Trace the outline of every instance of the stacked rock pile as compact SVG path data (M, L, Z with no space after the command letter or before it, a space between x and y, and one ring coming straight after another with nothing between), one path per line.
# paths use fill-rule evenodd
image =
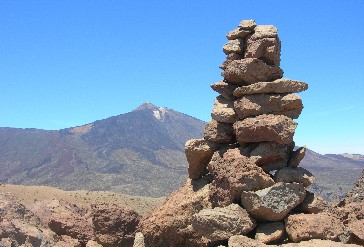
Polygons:
M160 206L142 220L139 229L144 235L146 246L264 246L268 244L292 242L314 239L324 239L331 246L329 241L338 241L343 232L343 224L329 212L323 212L326 203L320 198L305 189L315 181L313 175L308 171L298 166L305 154L305 147L295 149L293 137L297 124L293 119L297 119L303 108L301 97L294 92L301 92L309 88L305 82L282 78L283 72L280 67L280 41L275 27L271 25L258 25L252 20L245 20L240 23L238 28L226 34L229 41L222 47L227 57L225 62L221 65L223 80L211 85L212 89L220 94L215 100L211 115L212 119L205 127L204 138L189 140L184 147L189 166L188 170L189 178L181 189L169 196L164 204ZM250 241L258 241L250 245L242 245Z

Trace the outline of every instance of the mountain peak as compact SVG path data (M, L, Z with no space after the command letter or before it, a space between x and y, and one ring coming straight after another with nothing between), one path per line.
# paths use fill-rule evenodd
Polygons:
M152 110L159 109L158 107L153 104L149 102L145 102L142 104L134 110L133 111L143 110L148 109Z

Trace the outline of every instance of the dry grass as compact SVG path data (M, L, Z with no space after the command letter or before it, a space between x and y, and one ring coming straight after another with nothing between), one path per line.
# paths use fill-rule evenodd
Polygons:
M84 190L72 191L66 191L47 186L29 186L5 184L0 184L0 192L11 192L18 198L20 202L26 206L29 206L38 201L49 200L54 198L67 200L72 203L79 204L85 206L89 206L94 203L112 203L131 208L135 210L140 214L144 214L150 211L150 210L164 201L165 197L157 198L153 198L137 196L133 196L105 191L88 191Z

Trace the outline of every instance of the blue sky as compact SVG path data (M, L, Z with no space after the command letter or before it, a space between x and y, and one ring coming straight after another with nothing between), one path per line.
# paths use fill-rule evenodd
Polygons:
M301 94L305 107L299 119L295 138L297 145L305 145L320 153L364 153L364 59L364 0L338 1L255 1L194 1L190 0L178 1L91 1L49 1L31 1L1 0L0 5L0 104L0 127L59 129L84 124L130 111L146 101L182 112L206 121L210 120L210 114L216 93L210 89L209 85L221 79L219 66L225 58L221 48L226 41L225 34L235 28L242 19L255 19L258 24L273 24L278 28L282 46L281 67L285 72L284 77L309 82L309 90Z

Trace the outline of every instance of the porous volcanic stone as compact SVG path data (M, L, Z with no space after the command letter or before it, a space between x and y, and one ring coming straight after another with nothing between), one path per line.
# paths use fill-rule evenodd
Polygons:
M209 170L214 179L210 193L212 193L211 198L214 205L221 206L229 205L230 203L239 201L240 197L242 191L252 191L259 190L271 186L275 183L270 176L264 172L262 168L258 167L255 163L255 157L251 158L244 156L238 148L230 149L224 152L221 150L215 152L208 166L208 170Z
M235 141L235 136L232 124L226 123L221 123L215 120L212 120L206 124L204 132L204 138L209 141L217 143L234 143Z
M218 96L214 101L214 107L211 113L211 118L219 122L228 123L233 123L238 119L234 109L234 102L226 99L222 96Z
M228 55L227 53L226 60L218 67L221 68L223 70L225 70L226 67L231 61L236 60L240 60L244 58L245 57L241 54L233 53L229 53Z
M259 82L246 86L237 87L233 93L235 97L241 97L242 95L253 94L258 94L267 93L265 94L274 93L289 93L300 92L304 91L308 89L308 84L305 83L300 81L288 79L286 78L281 78L283 79L278 79L271 82Z
M245 95L240 98L234 102L234 108L236 113L240 119L244 119L248 117L251 117L264 114L268 114L283 115L293 119L298 118L303 108L302 101L299 95L295 94L255 94L253 95Z
M314 213L318 213L324 211L327 206L327 202L321 197L309 191L306 191L306 195L304 200L297 208L297 210L302 212L305 213L311 214Z
M281 45L280 41L278 37L274 38L270 38L254 39L254 35L253 35L249 38L248 38L246 43L245 58L257 58L262 60L266 63L270 65L277 66L277 68L280 64L280 57Z
M241 197L241 203L244 208L256 219L264 220L269 221L279 221L283 219L289 212L303 201L305 196L305 192L304 188L302 184L294 183L286 184L288 183L278 183L266 189L255 191L243 191Z
M244 38L250 34L253 31L242 28L239 28L235 29L229 32L226 36L226 37L228 40L232 40L240 38Z
M255 20L249 19L251 20L242 20L239 24L238 26L244 29L251 30L252 30L257 26Z
M243 54L244 46L244 40L242 39L233 39L235 40L230 40L223 46L223 50L225 54L233 53L242 54Z
M293 168L289 167L285 167L275 173L274 178L275 182L279 182L290 183L294 182L298 183L302 183L304 187L308 187L309 186L313 183L315 178L314 177L309 171L301 167Z
M265 115L260 115L254 118L248 118L234 123L234 127L236 135L236 138L239 143L252 142L274 142L282 144L288 144L292 142L295 129L297 125L293 120L285 116L281 115L273 115L271 114L267 115L263 114Z
M209 142L203 139L192 139L187 141L185 145L185 152L187 160L189 164L188 170L189 178L194 179L198 179L209 172L207 170L207 165L211 159L214 152L219 149L219 144Z
M264 243L270 243L274 241L276 241L280 239L284 236L285 228L284 223L282 222L274 222L270 223L262 223L258 224L257 231L256 229L255 239L260 241Z
M236 85L230 84L226 82L222 81L220 81L215 83L210 85L210 86L213 90L217 92L226 99L229 100L235 100L236 98L233 94L234 90L238 87Z
M259 25L254 28L254 33L251 38L255 40L257 39L268 38L275 38L277 37L277 33L278 31L276 27L272 25Z
M256 224L254 219L250 217L246 210L242 208L237 204L232 204L228 206L220 208L221 207L216 207L213 209L205 209L194 215L192 221L192 226L195 231L205 237L212 241L225 240L234 235L241 234L245 234L249 232L255 228Z
M233 235L235 236L231 236L228 241L228 247L266 247L267 245L257 240L255 240L243 235Z
M327 213L320 213L316 214L297 214L288 216L285 223L286 227L286 231L290 239L295 242L299 242L305 240L316 239L320 239L338 241L340 236L344 233L343 229L343 225L340 220L333 216Z
M292 153L289 160L288 165L288 166L293 168L298 167L299 163L301 162L305 155L306 149L306 147L301 147L299 148L293 152Z
M260 59L252 58L246 58L241 60L234 60L228 63L225 67L224 73L222 71L222 76L229 82L241 85L247 85L255 83L261 81L272 81L283 77L283 71L279 67L275 67L268 65Z

